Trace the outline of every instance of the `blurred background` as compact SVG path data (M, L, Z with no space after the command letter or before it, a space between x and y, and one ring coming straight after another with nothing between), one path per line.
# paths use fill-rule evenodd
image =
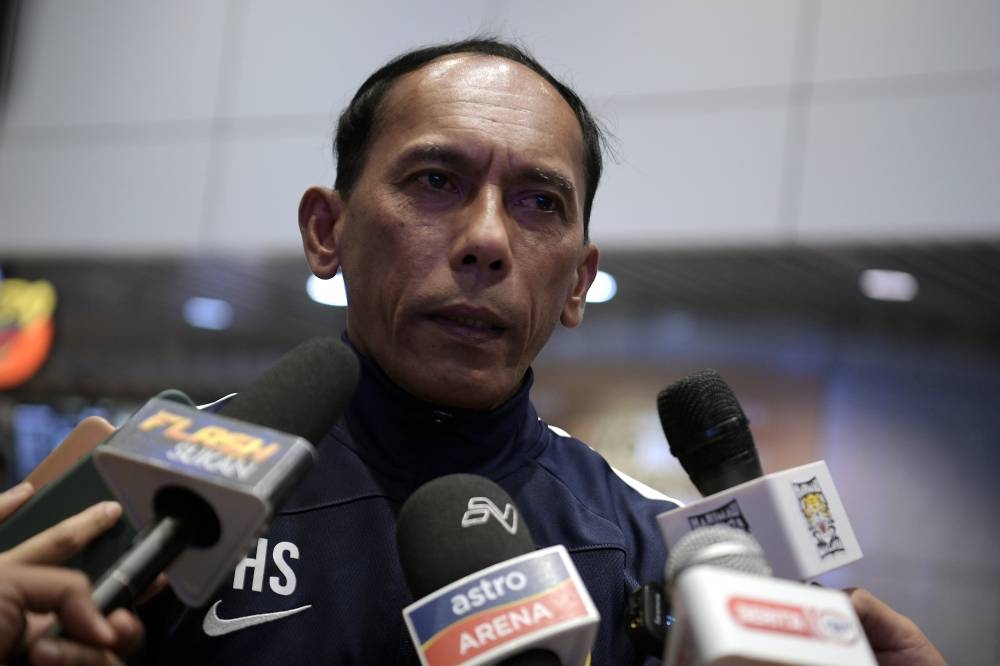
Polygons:
M311 298L295 219L299 198L308 185L333 183L332 130L337 114L369 72L403 49L484 32L515 40L580 93L616 138L592 215L592 235L615 286L590 305L582 328L557 333L536 363L535 401L545 418L595 446L617 467L667 494L689 500L698 496L670 454L654 409L658 390L704 366L717 369L731 384L749 416L766 472L825 458L866 553L864 560L826 578L828 585L864 585L918 622L954 664L1000 664L1000 435L1000 4L994 0L764 0L757 2L688 0L604 3L446 0L404 2L5 0L0 8L0 433L4 488L20 479L87 413L118 421L161 388L178 387L202 402L239 389L301 339L343 330L345 310Z

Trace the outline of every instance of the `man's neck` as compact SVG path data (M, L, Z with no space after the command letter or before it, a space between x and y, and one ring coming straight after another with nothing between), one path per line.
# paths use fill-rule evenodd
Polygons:
M519 390L507 401L494 410L480 411L444 407L423 401L408 393L392 381L373 360L359 352L361 376L356 394L347 415L347 424L352 436L356 453L382 474L407 485L420 483L443 474L458 472L478 473L493 477L523 463L524 458L535 453L538 418L528 398L533 376L529 368Z

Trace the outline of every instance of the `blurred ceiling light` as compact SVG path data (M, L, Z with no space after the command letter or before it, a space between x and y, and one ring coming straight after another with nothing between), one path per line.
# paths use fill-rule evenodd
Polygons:
M586 295L586 302L591 303L599 303L606 302L612 299L617 293L617 284L615 279L609 273L599 270L595 278Z
M223 330L229 328L233 321L234 313L232 305L226 301L212 298L194 297L186 301L183 307L183 315L186 322L193 327L211 330Z
M916 278L909 273L895 270L875 269L869 269L862 272L859 279L859 284L862 292L869 298L876 300L903 302L913 301L918 292L918 283Z
M347 297L346 290L342 274L338 272L334 277L327 280L320 279L314 275L310 276L307 281L306 289L309 296L312 300L318 303L338 307L347 307Z

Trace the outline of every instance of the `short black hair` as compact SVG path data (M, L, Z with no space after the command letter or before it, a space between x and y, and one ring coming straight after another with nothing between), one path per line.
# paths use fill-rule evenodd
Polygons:
M602 147L605 140L603 131L575 92L557 79L521 47L490 37L476 37L465 40L419 48L397 56L372 74L360 87L339 118L335 141L335 154L337 165L335 188L348 198L362 171L375 128L380 105L397 80L403 75L417 70L437 58L448 55L466 53L500 57L522 64L537 73L557 90L572 109L582 129L586 181L583 216L585 242L589 237L589 219L593 201L603 168Z

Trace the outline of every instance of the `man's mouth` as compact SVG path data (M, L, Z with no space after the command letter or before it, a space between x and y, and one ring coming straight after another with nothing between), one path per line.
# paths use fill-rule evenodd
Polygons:
M472 328L484 330L503 330L503 328L483 320L465 317L456 317L445 315L436 315L436 318L449 322Z
M508 328L503 320L491 311L484 308L459 306L444 308L432 313L429 317L443 327L464 338L470 338L475 341L482 341L493 338L505 332Z

